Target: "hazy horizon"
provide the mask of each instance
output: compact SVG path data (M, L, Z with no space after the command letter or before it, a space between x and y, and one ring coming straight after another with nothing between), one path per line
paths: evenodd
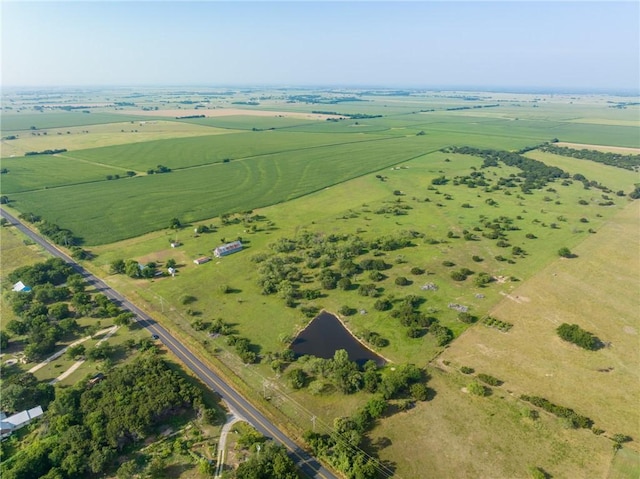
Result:
M2 2L2 88L167 87L194 86L213 88L228 87L304 88L378 88L546 93L599 93L638 94L640 90L640 4L636 2L202 2L18 2Z

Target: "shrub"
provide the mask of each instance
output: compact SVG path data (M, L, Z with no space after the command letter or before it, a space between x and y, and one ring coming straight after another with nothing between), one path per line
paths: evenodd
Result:
M487 390L489 389L482 385L477 381L473 381L467 385L467 390L470 394L482 397L487 396L489 391Z
M473 368L465 366L462 366L460 369L460 371L464 374L471 374L475 372L475 371Z
M570 324L564 323L556 329L558 335L564 340L570 342L588 350L597 350L600 345L599 339L589 332L584 330L575 324Z
M443 260L442 265L447 267L451 267L455 266L455 263L450 261L444 261Z
M425 270L421 268L417 267L413 267L411 270L411 274L416 275L420 275L424 274Z
M474 262L482 262L483 260L483 258L479 256L475 255L471 257Z
M374 308L379 311L386 311L391 309L392 308L392 304L389 300L385 299L378 299L374 304Z
M563 247L558 250L558 255L565 258L573 258L574 256L570 250L570 249L566 247Z
M466 280L467 276L463 273L460 271L452 271L450 275L453 280L458 281L462 281Z
M482 373L481 373L477 375L477 378L481 381L492 386L500 386L503 382L500 380L490 375Z
M405 277L404 277L400 276L402 277L397 277L395 280L395 284L401 286L405 286L410 284L411 282Z
M354 314L355 314L356 310L346 305L342 305L338 310L338 314L345 316L350 316Z
M458 319L462 322L468 324L470 324L476 321L476 317L467 312L461 312L459 313L458 314Z

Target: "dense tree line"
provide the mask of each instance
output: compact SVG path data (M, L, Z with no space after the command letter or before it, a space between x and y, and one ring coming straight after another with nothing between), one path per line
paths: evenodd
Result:
M482 167L497 166L499 161L508 166L516 167L522 171L517 175L524 180L520 186L523 192L527 193L532 190L542 188L550 182L563 178L569 178L569 174L561 169L556 167L549 166L540 161L528 158L516 153L506 151L492 150L486 150L465 146L461 147L450 147L445 150L448 152L482 157L484 160Z
M637 170L640 166L640 155L636 154L623 154L611 152L604 152L595 150L581 149L575 149L567 147L563 147L551 144L548 144L541 147L539 150L562 156L588 160L620 168L631 170Z
M205 415L206 410L199 392L176 373L160 358L152 354L146 354L130 364L111 370L104 380L89 388L84 382L70 388L58 390L55 400L50 404L45 416L41 434L2 463L1 475L5 479L27 479L41 477L61 479L90 477L112 471L119 455L142 443L145 438L154 432L156 427L175 416L181 416L190 411Z
M557 416L566 419L572 428L590 428L593 426L593 422L590 418L578 414L571 409L551 403L551 402L544 398L535 396L522 395L520 398Z
M30 151L25 153L25 156L46 155L52 155L66 152L68 150L66 149L46 149L48 150L38 151Z
M82 243L82 238L76 236L73 232L58 225L42 219L41 217L29 212L18 215L20 219L34 224L42 234L52 240L55 244L72 248Z

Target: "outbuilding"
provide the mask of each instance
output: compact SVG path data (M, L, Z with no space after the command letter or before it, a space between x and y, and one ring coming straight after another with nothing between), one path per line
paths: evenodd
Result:
M211 259L212 258L208 257L204 256L206 257L201 257L194 260L194 263L198 265L203 264L210 261Z
M213 250L216 257L222 257L242 250L243 248L242 242L238 240L219 246Z
M25 285L22 281L19 281L13 285L12 291L17 292L29 292L31 291L31 287Z

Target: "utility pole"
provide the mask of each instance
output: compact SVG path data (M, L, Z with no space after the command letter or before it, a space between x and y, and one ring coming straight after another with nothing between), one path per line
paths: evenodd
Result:
M317 417L315 415L311 417L312 425L312 431L315 432L316 422Z

